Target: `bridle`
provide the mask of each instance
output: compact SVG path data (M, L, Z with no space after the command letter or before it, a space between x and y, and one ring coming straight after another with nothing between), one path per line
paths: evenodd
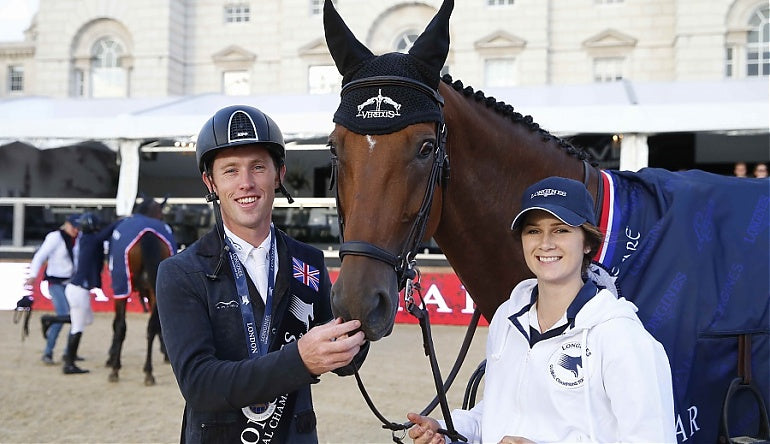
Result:
M397 276L399 291L405 288L407 279L413 279L415 275L414 266L418 247L424 235L429 216L434 195L437 184L443 188L449 179L449 162L446 150L446 140L447 132L442 113L438 126L437 141L433 156L433 161L424 197L414 222L398 256L383 248L366 241L354 240L345 241L343 236L344 230L344 215L339 211L341 208L337 183L338 167L338 159L336 155L332 155L332 173L330 189L334 188L339 217L338 219L341 244L339 250L341 262L346 255L353 255L369 257L392 266ZM409 78L397 76L374 76L349 82L342 89L341 94L343 98L349 92L356 89L374 86L396 86L414 89L430 97L443 109L444 99L437 91L421 82Z
M374 76L349 82L342 88L341 98L354 89L376 86L394 86L410 88L428 96L438 105L441 110L437 133L437 141L433 156L433 161L426 188L420 208L398 255L392 253L386 249L366 241L356 240L344 241L344 216L341 211L338 184L338 173L339 163L336 155L332 155L332 172L330 189L334 188L337 207L340 238L339 256L341 261L348 255L368 257L385 263L392 267L396 274L399 291L405 289L405 303L407 311L418 319L423 336L423 344L426 355L429 359L437 394L436 398L422 411L421 415L429 414L439 402L447 428L438 430L452 441L468 441L454 429L445 393L451 385L468 350L480 315L479 309L475 311L459 354L446 383L443 382L438 365L430 329L429 316L420 292L418 271L415 267L417 250L426 230L436 186L445 187L449 179L449 162L446 146L447 131L443 116L444 99L437 91L421 82L409 78L397 76ZM396 423L388 420L379 412L368 394L356 368L355 375L360 390L368 406L383 424L383 428L391 430L394 442L401 443L411 423ZM414 296L415 292L420 295L420 304L416 303ZM402 436L397 436L396 432L402 432Z

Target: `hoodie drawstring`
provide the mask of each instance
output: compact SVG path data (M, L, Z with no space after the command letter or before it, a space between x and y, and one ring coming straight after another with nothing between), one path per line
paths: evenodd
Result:
M591 443L596 441L595 435L590 392L589 381L590 372L589 371L587 356L587 339L588 329L583 329L582 333L581 356L583 366L584 378L584 394L587 417L587 422L589 426L589 436Z

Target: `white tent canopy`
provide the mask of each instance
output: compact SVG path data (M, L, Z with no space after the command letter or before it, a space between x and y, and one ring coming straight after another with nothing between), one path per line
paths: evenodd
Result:
M0 146L19 141L44 149L59 147L94 140L120 152L121 165L117 196L117 214L129 214L136 196L139 173L139 149L142 144L155 139L169 139L182 142L194 141L203 123L220 108L238 103L256 106L271 116L281 128L287 141L299 141L326 137L333 128L332 118L339 102L339 95L284 95L228 96L215 94L193 96L150 98L95 99L28 97L0 99ZM559 136L590 133L624 135L620 161L620 169L636 170L647 165L648 154L647 135L671 132L716 132L728 134L768 134L770 123L767 77L749 79L694 82L642 83L627 81L589 84L490 88L485 93L511 105L521 114L529 115L545 129Z
M702 82L643 83L626 81L594 84L489 88L485 93L514 106L517 111L530 115L545 129L559 135L583 133L652 133L698 131L767 133L769 124L768 81L764 78ZM43 149L86 140L99 140L194 139L203 123L218 109L228 105L240 103L257 106L276 120L288 140L324 137L333 129L332 116L339 102L337 94L317 95L284 95L228 96L216 94L206 94L194 96L151 98L94 99L28 97L0 99L0 145L15 141L26 142Z

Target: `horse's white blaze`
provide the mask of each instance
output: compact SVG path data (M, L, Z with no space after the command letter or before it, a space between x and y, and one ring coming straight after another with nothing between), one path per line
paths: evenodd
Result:
M373 136L371 135L367 135L366 138L369 145L369 152L372 153L376 144L376 141L375 141Z

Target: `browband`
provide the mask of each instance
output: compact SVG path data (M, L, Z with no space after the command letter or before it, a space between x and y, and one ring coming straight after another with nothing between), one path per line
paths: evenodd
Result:
M396 76L374 76L352 81L346 84L342 89L340 95L341 97L351 90L360 88L380 86L399 86L412 88L427 95L440 105L444 106L444 99L437 91L421 82L404 77Z

